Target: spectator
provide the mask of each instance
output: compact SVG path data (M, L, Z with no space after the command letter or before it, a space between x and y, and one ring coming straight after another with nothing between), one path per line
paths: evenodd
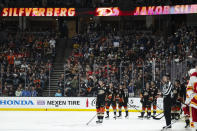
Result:
M63 91L65 82L64 84L64 74L61 74L61 75L58 81L58 88L62 90L63 93Z
M4 96L8 96L8 93L9 87L6 81L5 84L3 86L3 94Z
M51 48L55 48L55 46L56 42L54 38L52 38L49 42Z
M45 87L45 82L47 81L47 77L43 70L41 70L40 74L39 72L39 77L41 81L40 80L41 84L42 89L46 88Z
M53 38L49 41L50 47L51 48L53 53L55 53L56 42L54 38Z
M8 91L8 96L15 96L14 90L12 86L11 86Z
M132 81L131 80L128 86L129 97L134 97L135 93L134 95L134 86Z
M22 96L22 93L21 88L17 88L17 90L15 92L15 96L18 97Z
M24 87L26 88L22 91L22 97L31 97L31 92L30 92L28 87Z
M55 94L55 97L62 97L62 94L60 89L59 88Z
M40 85L41 84L37 84L36 86L37 96L41 97L42 96L42 92L43 90Z
M10 65L11 69L13 68L14 64L14 60L15 58L12 52L9 53L11 54L7 56L7 60L9 65Z
M31 95L32 97L36 97L37 95L37 93L34 87L32 87L31 90Z
M74 76L73 81L72 79L71 84L72 90L71 88L73 96L76 96L77 94L78 87L78 83L77 76Z
M65 88L64 92L64 96L67 97L71 97L72 95L71 89L69 88Z

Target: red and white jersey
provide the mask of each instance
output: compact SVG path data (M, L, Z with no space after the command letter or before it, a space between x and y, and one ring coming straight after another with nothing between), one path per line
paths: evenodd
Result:
M189 82L187 86L186 95L187 96L186 100L186 104L190 104L190 106L196 108L197 110L197 73L196 69L192 69L189 71L190 77L190 78Z

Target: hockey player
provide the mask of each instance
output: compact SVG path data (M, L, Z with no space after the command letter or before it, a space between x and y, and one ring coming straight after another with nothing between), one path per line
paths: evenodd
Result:
M180 81L178 80L176 80L174 84L174 88L172 90L172 102L171 115L172 119L174 119L178 120L180 118L180 114L181 104L183 98L181 96L181 88Z
M113 84L114 83L110 83L108 88L106 90L106 110L107 116L104 118L109 118L109 110L110 106L112 106L114 113L114 117L116 120L116 90Z
M119 105L118 103L119 111L119 117L118 115L119 118L122 117L122 107L123 105L126 113L125 119L126 118L128 118L128 109L127 104L128 106L128 100L129 96L128 89L127 90L126 85L120 85L119 88L119 95L118 93L119 99Z
M186 126L184 127L186 128L190 127L190 122L189 118L190 118L189 106L185 104L183 104L183 108L182 109L184 113ZM181 93L182 93L181 96L183 99L183 101L181 102L185 103L186 98L186 94L187 82L184 82L181 87L182 87L181 90L182 90Z
M186 97L187 95L186 101L185 103L190 106L190 112L192 120L191 125L192 128L193 126L196 130L197 131L197 66L196 64L196 68L192 69L189 71L190 77L189 84L188 82L187 88L186 95L187 93Z
M126 113L125 118L128 118L128 114L129 116L128 111L128 105L129 93L128 89L125 84L123 87L123 98L124 102L123 105Z
M185 128L191 127L190 126L190 119L189 121L190 115L189 106L188 105L184 105L183 108L185 119L186 124Z
M147 109L148 114L147 112L147 118L150 118L151 116L151 103L153 100L153 98L151 94L151 91L149 83L147 81L146 86L144 89L143 88L140 95L141 99L141 101L140 101L142 104L142 109L141 116L139 116L139 118L143 118L145 113L146 107Z
M151 81L151 94L153 97L153 103L152 101L153 109L153 116L155 116L156 115L157 105L158 92L158 88L156 86L154 81Z
M96 91L97 95L96 102L96 107L97 115L98 121L97 119L96 123L102 123L103 121L105 106L106 91L106 88L102 80L99 80L98 83L97 87L93 88L92 87L92 91Z

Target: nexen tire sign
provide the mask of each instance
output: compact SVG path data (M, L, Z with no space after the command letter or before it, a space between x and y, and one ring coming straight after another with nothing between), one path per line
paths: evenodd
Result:
M74 110L75 108L76 110L78 109L82 111L84 110L85 111L91 110L96 108L96 98L94 97L0 97L0 110L7 109L21 109L47 109L67 109L70 111ZM131 110L141 110L141 107L140 98L129 98L128 107ZM163 109L163 101L160 97L157 102L160 109L160 110Z

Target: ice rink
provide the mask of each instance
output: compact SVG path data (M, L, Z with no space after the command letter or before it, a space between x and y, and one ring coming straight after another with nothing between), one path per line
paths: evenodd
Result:
M112 117L113 115L114 114L110 113L111 117L109 120L104 119L104 123L100 125L95 124L96 118L87 126L86 124L95 114L95 112L71 112L59 111L61 112L45 111L41 112L41 111L34 112L30 111L22 112L24 111L1 111L0 114L0 131L160 131L163 126L165 125L164 120L165 119L157 120L153 120L152 118L149 120L145 119L141 120L136 117L141 114L139 113L129 113L129 118L127 119L123 118L114 120ZM191 129L186 129L184 128L185 124L184 122L180 120L179 122L174 124L172 129L169 130L174 131L194 131ZM123 116L125 115L123 111Z

